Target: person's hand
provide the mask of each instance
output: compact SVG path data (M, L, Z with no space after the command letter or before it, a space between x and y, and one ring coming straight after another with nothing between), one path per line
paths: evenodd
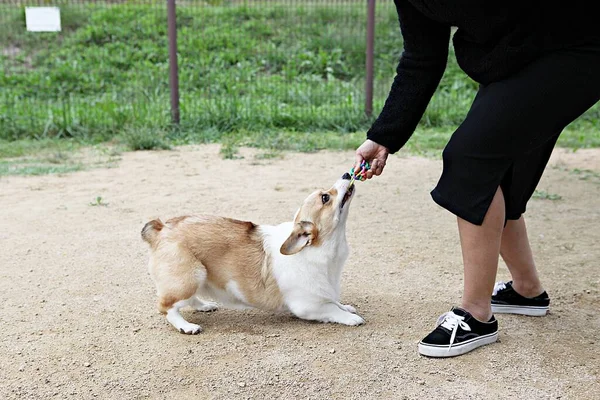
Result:
M360 171L360 165L364 159L371 165L371 169L366 174L367 179L381 175L386 164L386 161L390 151L385 147L371 140L367 139L356 151L354 171Z

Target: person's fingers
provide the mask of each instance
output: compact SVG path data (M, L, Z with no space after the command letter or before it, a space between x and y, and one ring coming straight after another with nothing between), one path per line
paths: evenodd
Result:
M364 161L364 157L363 156L360 148L356 151L355 158L354 171L357 172L359 172L361 163Z
M356 151L355 158L355 163L359 165L361 164L361 163L364 159L361 149L360 148Z
M379 160L378 167L375 173L377 176L381 175L386 165L387 159L387 154L383 155Z
M378 158L374 158L371 163L370 168L371 171L375 170L380 164L380 160Z
M377 164L376 168L372 168L374 169L374 175L378 176L381 175L386 165L388 156L388 152L387 151L383 151L378 154L377 159Z
M367 178L370 179L371 179L376 172L379 167L381 163L382 162L378 159L376 158L372 160L371 165L369 171L367 171Z

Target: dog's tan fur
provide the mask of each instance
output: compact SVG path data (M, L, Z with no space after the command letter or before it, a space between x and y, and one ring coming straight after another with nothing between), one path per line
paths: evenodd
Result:
M144 227L142 235L154 249L149 271L156 282L159 296L158 307L160 312L165 313L177 302L192 297L198 289L196 274L206 274L206 283L224 291L228 282L235 281L241 294L251 303L261 308L275 310L282 306L283 300L272 273L269 259L263 249L261 236L253 223L220 217L179 217L168 220L164 225L160 220L152 220Z
M321 243L318 237L327 237L334 225L332 221L336 214L336 209L337 205L332 200L323 205L321 198L322 194L328 194L333 199L338 196L338 191L334 188L329 189L331 190L314 192L305 200L296 217L294 222L299 223L304 221L311 222L314 226L314 230L315 236L310 244L314 247L318 247ZM317 231L319 235L315 235Z

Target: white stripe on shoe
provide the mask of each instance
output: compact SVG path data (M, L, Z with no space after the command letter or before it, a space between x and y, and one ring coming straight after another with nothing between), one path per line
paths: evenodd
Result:
M479 347L496 342L498 338L498 331L490 334L477 337L460 343L454 344L450 347L450 345L436 345L420 342L418 346L418 350L420 354L430 357L435 357L439 358L448 357L453 357L467 353Z
M492 304L491 306L493 314L502 314L500 313L509 314L515 314L531 316L545 316L549 310L549 306L536 306L516 305L512 305Z

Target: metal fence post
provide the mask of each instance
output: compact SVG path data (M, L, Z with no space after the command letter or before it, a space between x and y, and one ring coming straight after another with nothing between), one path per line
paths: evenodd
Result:
M375 0L367 0L367 24L366 47L366 72L365 105L365 112L367 116L371 116L373 109L373 97L374 75L374 48L375 26Z
M176 0L167 0L168 28L169 66L169 78L171 105L171 110L172 122L175 124L179 124L180 120L179 95L178 65L177 58L177 35L176 12Z

